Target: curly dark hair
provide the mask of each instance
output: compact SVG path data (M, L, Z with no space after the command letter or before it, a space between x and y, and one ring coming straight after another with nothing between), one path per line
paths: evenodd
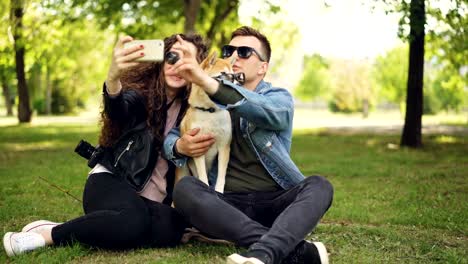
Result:
M147 116L147 124L152 128L158 148L161 146L164 138L164 131L167 112L166 103L166 85L163 67L165 62L156 62L152 63L143 63L124 73L121 78L122 90L134 89L146 98ZM109 118L103 109L101 112L101 132L99 138L99 145L107 147L112 145L122 134L124 125L118 122L114 122ZM164 54L166 54L177 41L176 35L181 36L181 38L194 44L197 49L197 59L199 63L208 56L208 48L205 42L201 36L197 34L183 35L185 34L175 34L164 39ZM188 95L188 91L191 85L187 85L186 89L181 89L181 93L176 96L182 99L182 113L186 110Z

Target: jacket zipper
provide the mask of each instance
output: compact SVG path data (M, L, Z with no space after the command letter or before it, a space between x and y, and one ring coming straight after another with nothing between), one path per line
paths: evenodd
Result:
M130 150L130 148L134 141L132 139L130 142L129 140L127 147L121 152L116 161L114 165L114 167L116 167L120 159L123 155L126 152Z

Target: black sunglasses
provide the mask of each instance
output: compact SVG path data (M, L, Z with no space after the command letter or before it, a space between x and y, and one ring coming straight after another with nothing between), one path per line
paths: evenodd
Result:
M237 50L237 53L240 58L246 59L250 57L254 52L260 60L260 61L265 62L265 60L254 48L246 46L240 46L238 47L230 45L224 45L222 48L222 58L226 58L231 57L233 53Z

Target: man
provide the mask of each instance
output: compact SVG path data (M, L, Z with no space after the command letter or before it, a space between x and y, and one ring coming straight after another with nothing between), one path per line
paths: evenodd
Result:
M225 106L230 111L233 127L233 136L224 194L218 193L194 177L184 177L175 187L173 196L175 207L197 228L208 235L235 242L238 246L248 247L248 251L241 254L233 254L227 258L227 263L328 263L328 256L323 243L303 241L307 234L313 230L332 203L333 189L331 185L325 178L318 176L304 177L289 156L292 135L293 107L293 98L287 90L273 87L263 79L268 69L271 51L268 39L256 30L245 26L233 31L230 43L222 48L222 58L235 58L233 68L236 73L242 72L246 75L243 87L224 80L218 81L208 76L198 65L182 41L180 51L182 59L176 63L176 70L184 79L202 86L214 101ZM199 130L195 129L179 138L178 131L174 131L165 139L164 150L166 158L179 166L185 163L187 157L201 156L214 143L210 135L197 135Z

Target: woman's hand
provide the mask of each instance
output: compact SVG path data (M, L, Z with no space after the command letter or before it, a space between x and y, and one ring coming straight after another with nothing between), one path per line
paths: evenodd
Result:
M198 157L204 155L212 145L215 141L214 137L209 134L197 135L201 128L195 128L188 131L180 138L176 142L176 151L181 154L190 157Z
M177 42L173 45L172 49L178 53L180 58L174 65L174 69L177 73L179 75L187 81L196 84L204 89L210 95L214 94L217 90L219 85L217 81L209 76L200 66L196 58L197 50L195 46L191 43L182 39L180 36L177 36Z
M133 38L129 36L123 36L119 38L119 39L114 48L112 58L111 64L108 73L106 83L109 94L118 94L121 89L120 78L123 72L132 67L133 67L139 64L135 60L145 55L141 50L144 48L143 45L137 46L133 46L128 48L124 48L124 44L133 40Z

